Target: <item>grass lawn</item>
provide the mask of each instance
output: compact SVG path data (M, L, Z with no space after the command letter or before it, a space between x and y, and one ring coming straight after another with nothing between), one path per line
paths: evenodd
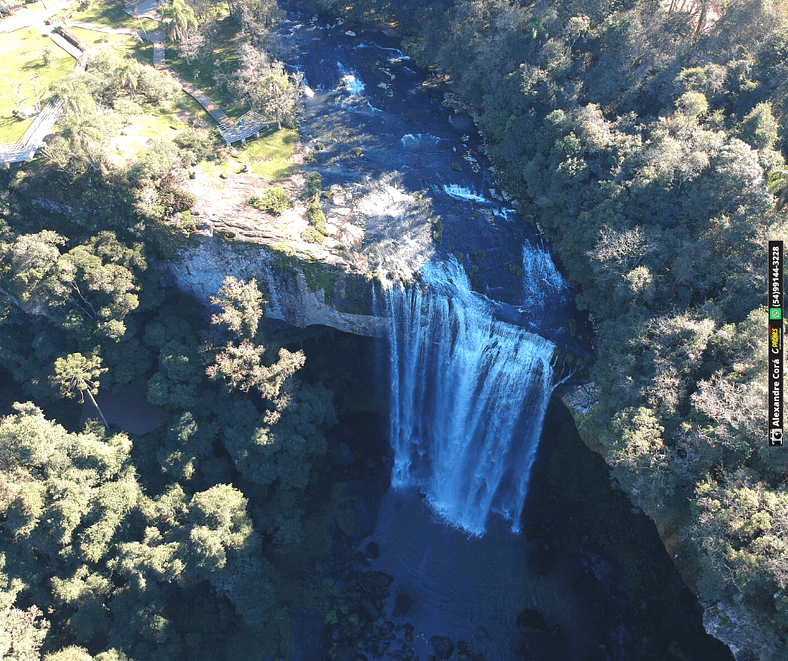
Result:
M110 27L124 27L138 30L151 31L158 29L159 25L156 21L146 18L138 20L126 13L123 8L125 4L119 0L100 0L93 5L83 10L72 13L72 8L59 13L57 17L73 21L79 21L93 23Z
M122 57L133 57L143 64L153 66L153 45L150 41L140 40L131 36L119 34L110 34L79 28L72 27L68 30L80 38L91 48L99 48L110 46Z
M168 140L172 140L177 133L187 128L189 118L201 118L214 124L210 117L199 104L186 94L181 92L174 108L170 111L165 111L148 107L143 110L150 114L132 117L130 126L123 129L123 133L129 135L135 135L147 138L158 138Z
M287 129L278 130L274 127L262 133L259 139L254 139L248 142L245 148L237 144L235 146L239 153L237 157L231 157L225 162L221 164L202 162L202 169L206 174L216 176L220 173L230 174L238 172L244 164L248 164L252 173L259 176L268 181L277 181L287 179L292 172L293 166L288 160L299 138L298 131Z
M184 129L186 125L174 119L174 115L189 116L193 118L201 118L213 125L213 120L194 99L182 92L176 102L176 106L170 113L152 109L150 115L132 118L133 126L128 129L129 134L149 138L172 139L178 131ZM110 34L79 28L69 28L72 32L92 48L112 47L121 57L133 57L143 64L152 65L153 48L151 43L146 41L141 42L134 37L118 34Z
M31 100L22 105L31 106L33 97L31 86L38 76L38 84L46 87L72 70L75 64L75 60L52 42L48 37L44 36L36 28L27 28L8 33L4 33L0 39L0 143L14 142L22 137L31 120L21 121L12 114L16 107L12 93L14 84L22 83L22 92ZM49 66L44 65L42 54L43 48L49 48L52 58Z
M96 31L73 27L68 30L80 39L91 48L101 48L105 46L110 46L123 57L130 56L135 56L137 50L141 45L139 40L131 36L120 34L109 34ZM152 64L152 46L151 49L151 58L148 64Z

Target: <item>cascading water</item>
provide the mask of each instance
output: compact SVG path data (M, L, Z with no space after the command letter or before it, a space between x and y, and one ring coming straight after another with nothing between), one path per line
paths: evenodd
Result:
M548 307L559 308L568 290L568 283L558 271L548 251L543 246L533 247L526 245L523 249L523 259L522 263L524 296L524 306L528 314L541 316Z
M513 531L517 531L544 416L553 387L551 362L554 344L521 328L493 320L488 300L472 292L466 273L455 260L445 264L426 263L421 273L427 291L418 286L388 288L387 294L390 317L391 405L391 443L396 457L391 481L394 489L416 484L426 491L429 504L448 522L474 535L483 535L489 512L497 512L512 522Z

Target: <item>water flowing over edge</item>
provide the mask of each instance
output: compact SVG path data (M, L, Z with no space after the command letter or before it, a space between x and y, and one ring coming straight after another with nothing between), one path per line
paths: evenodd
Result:
M533 247L526 244L523 249L522 271L523 287L523 305L529 315L542 315L548 307L558 307L564 303L569 291L569 284L557 269L547 249L542 246Z
M386 288L385 293L390 322L391 404L391 442L395 457L392 479L392 487L421 486L430 504L448 523L480 537L491 511L512 522L512 529L517 532L544 417L553 388L552 356L554 344L521 328L494 320L487 300L472 291L463 268L454 260L443 264L427 263L421 273L427 291L418 286Z

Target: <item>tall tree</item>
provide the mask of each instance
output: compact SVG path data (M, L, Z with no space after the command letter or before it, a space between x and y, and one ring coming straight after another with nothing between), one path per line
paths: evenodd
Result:
M165 5L158 10L162 17L170 20L169 28L172 36L176 41L182 41L190 28L197 28L198 24L194 11L184 0L172 0L170 3Z
M77 390L80 394L80 398L83 402L85 392L99 414L107 430L109 426L103 414L94 397L98 392L100 375L108 368L101 368L101 359L97 355L87 359L78 352L56 359L54 368L55 372L52 378L52 382L60 387L61 393L65 396L74 397Z
M230 330L241 338L251 340L257 337L260 319L263 315L264 298L254 277L247 282L238 279L232 276L226 276L217 296L211 296L211 304L222 307L222 313L212 316L211 323L216 324L225 324Z
M282 62L272 60L265 52L248 43L244 43L238 49L240 64L238 71L229 78L228 85L233 94L240 100L251 105L256 110L267 116L275 118L280 129L282 125L293 126L295 121L295 112L301 92L301 74L290 76L285 70Z
M776 197L775 206L778 211L783 211L788 203L788 169L784 168L777 168L768 173L768 187L770 192Z
M254 278L247 283L228 275L217 297L212 297L212 303L222 306L222 312L212 317L212 324L223 324L242 341L237 344L231 340L224 346L218 347L214 357L214 363L207 368L206 372L211 379L222 378L230 392L236 389L246 392L252 389L257 390L265 401L274 405L266 417L267 423L277 422L282 411L290 401L288 381L303 365L305 360L303 352L291 352L283 348L279 350L278 359L274 362L264 360L265 347L254 342L263 312L263 297Z
M12 607L0 612L0 658L18 661L39 661L41 657L39 651L50 625L46 619L39 619L44 614L39 608L32 606L25 611Z

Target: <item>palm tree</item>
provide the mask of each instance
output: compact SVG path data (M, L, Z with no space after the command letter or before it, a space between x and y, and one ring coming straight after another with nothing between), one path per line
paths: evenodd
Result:
M768 174L768 190L777 198L775 204L777 210L782 211L788 204L788 169L784 168L776 168Z
M119 70L119 82L121 86L128 87L131 99L134 100L134 91L137 88L140 74L140 67L138 61L127 57Z
M59 385L62 396L74 397L77 389L80 394L80 401L84 403L84 396L86 392L91 402L96 409L105 427L110 428L94 397L98 392L98 378L108 368L101 368L101 358L96 355L90 358L86 358L79 353L74 353L56 360L54 366L55 374L49 378L54 385Z
M64 103L64 109L78 119L87 114L91 114L95 110L96 106L95 102L86 85L82 81L67 78L56 82L52 86L53 91Z
M160 8L159 12L162 17L170 19L170 31L173 38L179 42L186 38L189 28L197 28L198 22L195 16L194 11L184 0L172 0L172 2Z

